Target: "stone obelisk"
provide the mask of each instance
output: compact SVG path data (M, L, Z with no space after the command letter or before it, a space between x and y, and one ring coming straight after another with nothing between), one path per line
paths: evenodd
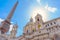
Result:
M10 22L15 10L18 4L18 0L16 3L7 17L2 23L0 29L1 33L3 34L9 31L10 25L11 23Z

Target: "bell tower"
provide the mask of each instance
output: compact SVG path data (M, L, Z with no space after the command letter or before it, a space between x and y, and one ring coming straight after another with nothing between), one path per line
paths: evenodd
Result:
M11 23L10 22L13 15L18 3L18 0L16 3L7 17L1 24L1 25L0 29L2 34L3 34L9 31L10 25Z
M43 23L42 16L39 14L38 13L35 17L35 21L39 24L42 24Z
M43 23L42 16L39 14L38 13L35 17L35 22L36 30L40 30L40 29L43 25Z

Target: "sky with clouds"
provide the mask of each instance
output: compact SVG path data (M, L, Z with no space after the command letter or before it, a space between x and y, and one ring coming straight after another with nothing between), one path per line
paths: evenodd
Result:
M17 36L18 36L22 35L23 31L23 28L27 23L31 17L35 20L34 18L39 12L40 16L41 14L44 22L57 18L60 17L60 6L59 6L60 4L60 0L18 0L19 4L18 5L16 9L12 18L11 23L12 21L14 25L17 21L18 25ZM12 9L12 8L16 2L17 0L0 0L0 21L3 21L5 19Z

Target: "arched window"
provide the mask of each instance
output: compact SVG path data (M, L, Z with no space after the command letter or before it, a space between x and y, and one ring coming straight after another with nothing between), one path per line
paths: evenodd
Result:
M48 25L49 27L49 24Z
M48 25L44 26L47 27L47 26Z
M53 23L56 24L56 22Z
M51 25L53 24L51 23L50 23Z
M31 30L34 32L37 30L35 29Z
M48 29L47 30L48 32Z
M50 33L51 32L51 28L49 28Z
M34 33L34 30L33 31Z
M39 21L39 18L36 20Z
M27 33L30 33L30 30L27 30Z
M37 40L39 40L38 38Z
M28 29L27 32L28 34Z

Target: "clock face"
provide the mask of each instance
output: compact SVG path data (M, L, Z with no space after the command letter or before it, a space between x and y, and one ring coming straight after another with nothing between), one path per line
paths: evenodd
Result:
M9 40L4 37L5 36L0 36L0 40Z
M40 26L42 25L38 25L38 28L42 27Z

